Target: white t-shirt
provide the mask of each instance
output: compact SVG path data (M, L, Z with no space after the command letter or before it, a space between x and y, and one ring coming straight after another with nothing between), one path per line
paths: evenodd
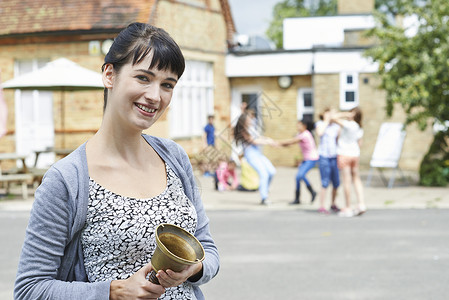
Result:
M338 138L337 149L337 154L340 155L355 157L360 157L360 148L358 142L363 136L363 129L354 121L349 121L345 120L341 129L340 134Z

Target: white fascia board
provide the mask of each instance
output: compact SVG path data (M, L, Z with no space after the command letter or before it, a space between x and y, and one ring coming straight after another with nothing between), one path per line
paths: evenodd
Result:
M361 49L352 51L341 51L303 52L251 54L243 55L228 54L226 57L226 77L261 77L291 75L312 75L312 66L313 64L315 74L337 73L344 72L375 73L378 69L378 65L372 62L367 58L363 57Z
M362 51L338 52L329 52L319 52L315 53L314 66L314 71L319 74L347 72L369 73L373 73L377 72L378 68L378 64L372 62L367 58L362 55Z
M252 77L271 76L294 75L302 75L311 74L311 70L313 58L313 54L309 52L302 53L276 53L240 55L228 54L226 57L226 75L229 77Z

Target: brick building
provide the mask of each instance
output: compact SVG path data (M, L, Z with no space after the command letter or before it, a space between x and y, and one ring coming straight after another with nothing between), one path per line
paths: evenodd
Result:
M227 58L227 73L231 83L231 120L238 116L240 103L257 99L255 106L259 111L264 134L275 139L288 139L296 134L296 120L303 119L312 123L317 121L320 113L327 107L343 110L347 110L358 105L364 113L363 127L365 132L361 152L361 168L368 168L380 127L383 122L404 122L405 115L401 107L396 107L394 116L390 119L386 117L385 107L386 103L384 91L378 89L379 80L376 76L377 67L364 57L363 52L374 43L364 36L363 32L374 25L373 10L375 1L338 0L339 15L335 16L323 17L293 18L284 20L284 49L275 51L246 52L237 50L230 53ZM414 125L407 127L407 135L404 142L400 164L401 169L416 171L433 138L432 129L422 132ZM277 165L293 166L301 156L299 147L280 148L264 147L264 153Z
M165 29L179 44L186 59L186 70L176 89L171 106L163 117L148 133L155 135L174 138L184 146L189 153L197 152L202 146L201 138L202 128L206 123L208 114L215 113L217 126L225 127L229 122L229 109L230 87L224 69L228 44L232 41L235 29L227 0L104 0L80 1L38 0L28 1L4 0L0 3L0 61L2 82L41 67L48 62L63 57L73 61L86 68L99 72L106 52L113 38L131 22L146 22ZM3 90L8 107L7 135L0 139L0 152L11 152L30 153L29 160L33 161L33 151L52 146L56 147L75 148L95 133L101 123L103 100L103 91L65 92L64 97L66 112L64 126L61 125L61 92L55 92ZM39 157L39 164L48 165L54 161L54 156Z
M33 70L60 57L64 57L92 70L100 71L107 45L114 36L129 23L134 21L147 22L166 29L180 45L187 61L186 72L176 88L171 107L160 121L150 129L149 134L176 139L192 156L203 149L201 137L207 114L212 113L216 115L215 123L219 137L219 148L229 154L230 130L240 112L240 103L257 99L257 108L265 134L276 139L290 138L296 133L296 119L317 120L320 112L327 106L345 110L356 104L363 109L365 135L361 159L362 166L368 167L381 122L392 121L403 122L404 115L398 106L392 119L385 119L385 93L377 88L376 67L363 58L363 51L373 43L361 33L373 23L372 13L374 1L338 0L339 15L332 17L298 18L286 19L284 25L284 50L259 52L227 52L235 31L228 1L224 0L95 0L90 2L46 0L25 1L5 0L0 2L0 67L3 81ZM33 162L32 151L50 146L61 147L64 138L66 148L74 148L94 134L101 123L103 99L101 91L70 92L65 94L66 111L65 126L61 126L61 92L29 92L5 90L4 94L8 105L8 134L0 139L0 152L29 152ZM401 169L416 170L432 139L431 131L421 132L413 126L408 128L400 163ZM301 155L298 147L280 148L264 147L265 154L277 165L292 166ZM328 26L316 34L311 29L313 24ZM55 157L46 157L41 164L50 164Z

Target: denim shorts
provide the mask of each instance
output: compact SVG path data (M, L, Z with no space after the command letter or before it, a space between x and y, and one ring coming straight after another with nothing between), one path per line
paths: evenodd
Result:
M319 161L319 168L321 177L321 181L322 187L327 188L329 185L331 181L333 186L335 188L336 188L340 185L339 170L337 164L337 157L333 157L331 158L320 156Z

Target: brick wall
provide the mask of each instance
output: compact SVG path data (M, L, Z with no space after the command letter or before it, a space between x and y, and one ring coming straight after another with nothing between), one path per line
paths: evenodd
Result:
M271 114L265 112L263 118L265 129L264 134L276 140L290 139L296 134L297 110L296 105L298 88L312 88L312 80L310 76L294 76L292 86L286 90L279 88L276 77L244 78L232 78L231 83L233 88L258 85L262 90L262 100L265 104L271 106ZM368 169L380 127L383 122L402 122L406 119L402 107L396 106L394 115L390 118L386 118L385 105L385 93L377 87L379 83L374 74L359 74L359 91L360 107L363 113L363 122L364 136L361 151L361 168ZM433 139L430 128L423 133L413 125L407 128L407 135L403 147L400 166L403 170L410 170L417 171L421 161ZM327 107L339 109L339 74L317 74L313 76L315 121L319 120L319 114ZM277 166L293 166L297 159L302 159L301 151L296 144L285 148L274 148L266 145L262 152ZM367 82L363 83L365 78ZM317 146L319 141L317 138Z
M223 17L220 11L221 7L218 0L209 1L210 10L206 10L197 6L180 3L174 3L170 1L160 1L157 9L156 26L164 28L176 41L180 45L186 60L196 60L209 62L213 65L214 77L214 110L215 120L214 124L217 129L224 128L229 124L230 108L230 87L229 80L225 75L226 33L226 25ZM203 144L201 138L197 136L186 139L179 139L175 141L182 145L189 155L194 155L203 150ZM163 121L156 124L148 132L161 136L168 136L169 132L169 119Z
M380 127L383 122L403 122L405 119L405 114L400 106L396 106L394 115L390 118L387 118L385 108L385 92L377 88L379 84L374 74L359 74L359 93L360 107L363 113L363 122L364 136L361 151L361 167L368 168L375 145ZM433 139L430 127L426 132L419 131L416 126L412 125L407 128L407 135L404 142L402 154L400 162L400 167L405 170L418 170L421 161ZM318 114L326 107L339 108L339 74L319 74L314 77L315 94L314 95L316 118L318 120ZM368 83L363 83L365 78Z
M62 147L62 125L61 121L62 97L64 97L65 117L65 131L69 132L65 139L65 147L69 148L73 148L80 144L80 140L85 140L92 135L101 123L103 100L103 90L96 91L83 91L77 92L67 91L63 93L57 91L53 92L53 119L55 131L55 147ZM14 61L19 60L34 59L43 58L51 60L64 57L75 62L83 67L99 72L103 61L103 56L99 55L90 56L88 52L88 42L77 42L75 43L48 43L24 44L4 46L0 47L0 57L2 57L2 81L12 79L14 75ZM1 140L0 151L11 152L15 151L15 119L14 90L4 90L5 99L8 104L8 130L9 134ZM7 148L5 145L6 140L14 140L13 142L9 142Z
M264 130L263 134L276 140L283 140L293 138L297 133L297 112L296 105L298 88L311 88L311 76L294 76L292 85L287 89L281 89L277 84L278 77L240 78L232 78L231 83L233 88L256 85L261 86L262 92L259 98L259 102L262 108ZM297 144L292 146L279 148L268 146L263 147L264 154L271 160L274 165L281 166L293 166L296 160L301 157L301 153Z
M170 1L159 1L157 12L154 25L165 29L177 42L180 46L186 59L206 61L213 64L215 89L214 98L216 121L216 126L222 127L229 124L230 106L230 88L229 81L225 75L226 29L224 19L220 11L221 7L218 0L210 0L208 9ZM89 55L88 48L88 42L70 42L50 43L39 43L15 45L0 45L0 61L2 68L2 80L6 81L14 77L14 60L21 59L47 58L51 60L61 57L69 59L89 69L99 72L104 59L104 55ZM65 140L65 147L74 148L93 135L100 125L102 119L103 91L87 91L83 92L65 92L65 129L67 133ZM15 148L14 92L5 90L5 96L9 110L8 129L10 134L0 139L0 152L14 152ZM58 148L62 144L61 121L61 94L55 91L53 103L55 133L55 144ZM168 109L165 114L147 133L163 137L169 137L169 130ZM198 136L190 139L177 141L191 154L202 150L202 141Z

